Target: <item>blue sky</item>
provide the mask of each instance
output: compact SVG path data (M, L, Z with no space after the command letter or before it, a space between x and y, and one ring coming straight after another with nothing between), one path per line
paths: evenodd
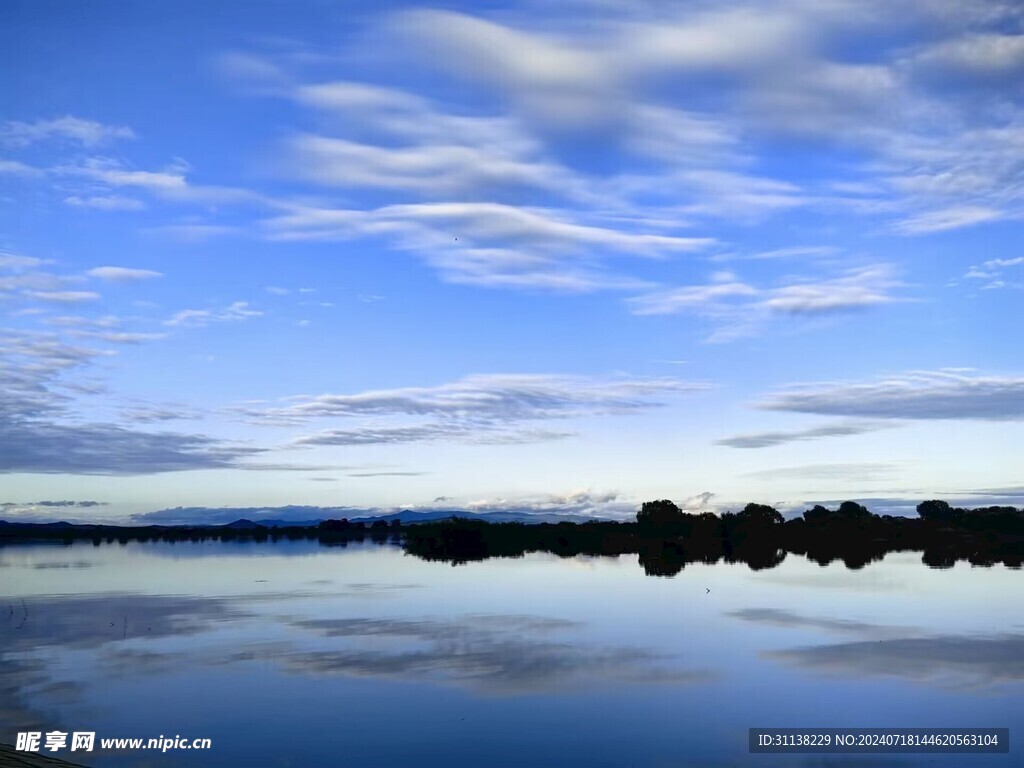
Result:
M0 12L0 385L0 499L6 518L116 519L170 507L517 508L628 516L642 500L666 496L691 508L721 509L754 499L794 510L813 502L857 497L882 510L905 510L926 496L1019 504L1024 493L1018 462L1024 406L1020 340L1024 278L1024 11L1015 3L824 1L658 3L576 0L562 3L408 5L278 2L236 3L7 2Z

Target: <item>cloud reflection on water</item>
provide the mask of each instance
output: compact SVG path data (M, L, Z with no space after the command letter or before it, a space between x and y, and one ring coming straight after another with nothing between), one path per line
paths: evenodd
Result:
M549 637L555 633L582 629L582 623L555 618L524 615L470 615L448 620L424 620L361 618L293 621L292 625L344 643L343 648L302 650L294 648L280 655L287 669L317 675L327 674L453 684L491 695L562 692L600 682L655 683L692 683L712 680L710 671L679 669L672 665L673 657L643 649L618 646L597 646ZM232 660L247 660L254 657L244 651Z
M809 646L765 652L764 656L827 675L847 677L892 677L945 688L975 692L987 692L1005 684L1018 684L1024 682L1024 634L979 635L952 635L853 642Z
M420 585L358 582L340 585L340 591L313 593L269 592L235 596L203 597L123 593L26 599L24 612L18 602L0 624L0 723L10 728L53 727L55 715L83 693L83 683L66 669L68 663L112 681L164 677L190 668L268 661L282 672L304 676L368 677L412 683L452 685L480 694L504 696L571 691L603 683L701 683L714 678L709 671L680 669L676 657L639 648L581 642L586 624L561 618L514 614L471 614L444 619L346 617L327 619L269 615L258 608L279 601L293 606L295 598L321 599L378 597L413 589ZM177 640L183 636L190 638L185 649Z
M761 652L761 656L829 676L856 679L871 677L899 678L910 682L972 692L989 692L999 686L1024 682L1024 634L1010 633L966 634L947 634L931 633L911 627L901 627L826 617L805 616L788 611L768 608L749 608L731 612L727 615L743 620L785 628L813 629L859 635L858 639L840 643L827 643Z

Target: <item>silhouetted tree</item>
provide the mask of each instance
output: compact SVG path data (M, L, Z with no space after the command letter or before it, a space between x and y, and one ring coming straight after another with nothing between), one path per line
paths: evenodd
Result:
M643 503L640 510L637 514L637 521L642 527L659 528L665 528L682 522L686 517L681 509L671 500L664 499Z
M852 520L867 519L873 516L871 512L865 507L853 501L843 501L838 510L839 516Z
M918 514L922 519L939 522L955 522L959 516L957 514L958 510L953 509L947 502L940 500L929 500L924 501L917 505L917 510Z
M747 523L770 525L780 524L784 522L783 515L773 507L768 505L753 503L749 503L737 516L742 522Z
M348 531L352 526L348 519L345 518L340 520L335 520L333 519L321 521L318 526L319 531Z
M812 509L805 511L802 516L806 522L812 524L825 522L828 518L834 514L832 511L821 505L815 505Z

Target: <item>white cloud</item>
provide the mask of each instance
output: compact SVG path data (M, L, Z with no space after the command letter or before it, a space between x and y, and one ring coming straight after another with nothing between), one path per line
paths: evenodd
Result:
M169 235L175 239L185 242L200 242L218 237L241 234L244 230L240 227L231 225L188 223L182 223L153 228L149 231L157 232Z
M96 318L90 318L79 316L63 316L50 317L43 321L47 324L66 328L85 329L107 329L114 328L120 325L121 321L118 317L109 315Z
M247 85L258 93L263 92L277 93L277 89L287 86L292 82L286 72L281 68L263 58L242 52L232 51L221 55L216 62L221 74Z
M984 289L994 289L1012 286L1024 289L1024 270L1018 276L1021 280L1010 282L1006 282L1006 268L1024 267L1024 257L1003 259L993 259L983 262L981 266L971 266L965 274L963 279L978 280L983 280L987 282L980 287Z
M680 207L683 214L755 220L774 213L808 204L809 200L797 184L776 179L758 177L732 171L707 169L684 171L669 177L670 189L682 190L695 201ZM665 184L664 180L655 179L655 184Z
M291 157L286 165L307 180L326 185L377 188L410 192L420 196L458 199L484 192L494 194L504 188L526 187L571 194L576 189L580 195L586 187L563 167L536 159L528 160L492 149L450 144L435 144L410 147L380 147L341 139L316 136L302 136L291 141Z
M113 331L101 332L86 331L82 332L74 332L73 335L96 339L110 343L119 344L134 344L166 338L167 334L158 333Z
M42 301L58 303L78 303L99 300L100 294L89 291L27 291L26 294L35 299Z
M89 196L85 197L73 195L66 198L63 202L74 207L89 208L108 211L129 210L142 210L146 205L141 201L136 199L118 195L98 196Z
M42 170L18 161L4 159L0 159L0 175L5 175L27 177L33 177L40 176L44 174Z
M122 319L111 314L94 318L78 316L58 316L45 318L42 322L48 325L63 328L70 336L104 341L119 344L129 344L165 338L165 333L134 332L122 330Z
M851 482L861 483L880 480L891 480L898 468L891 464L875 462L839 462L826 464L810 464L786 467L779 467L746 473L742 476L767 480L800 481L807 480Z
M86 272L87 275L105 280L119 282L130 282L155 278L162 277L162 273L151 270L121 267L115 266L102 266L91 269Z
M589 129L596 123L605 123L613 119L616 100L608 98L621 84L621 74L610 60L596 51L552 37L534 34L459 13L418 9L393 16L392 28L404 36L422 44L428 54L439 54L437 60L457 75L500 88L531 119L558 130Z
M938 74L947 76L959 74L970 76L975 83L978 78L996 78L1001 79L1011 76L1024 74L1024 34L972 33L948 39L922 49L912 60L913 65L929 70L936 70Z
M725 299L736 297L751 297L759 295L759 291L753 287L741 282L718 282L705 285L687 286L645 295L629 300L633 307L634 314L645 315L672 314L689 310L703 310Z
M993 29L1021 20L1006 4L981 3L969 11L946 2L899 5L903 21L893 29L891 4L835 2L813 4L792 0L763 7L747 4L713 7L588 5L587 24L553 10L543 15L506 13L497 21L446 11L420 10L393 15L390 28L454 79L483 85L539 136L598 137L606 151L618 144L651 153L689 171L689 178L665 167L631 183L636 189L665 190L678 199L691 185L697 193L685 211L695 215L761 217L806 204L843 205L846 211L869 215L898 214L894 230L907 235L946 230L1021 214L1024 184L1019 165L1004 158L1019 156L1024 112L1012 88L1013 76L1024 71L1023 36ZM752 155L758 140L803 138L806 157L833 146L862 153L864 178L849 178L849 170L833 165L836 177L822 181L835 192L845 183L881 191L872 199L815 199L792 186L738 185L726 175ZM911 174L948 187L948 193L923 194L901 188ZM948 74L961 73L967 85L995 82L1001 86L985 94L972 87L952 94ZM938 66L946 76L930 79L922 74ZM838 51L862 50L854 60ZM668 85L686 97L673 99Z
M773 315L794 316L816 316L851 311L901 300L891 292L902 284L894 278L894 271L890 265L877 264L850 270L837 277L825 279L819 278L791 279L789 284L774 288L758 288L740 280L731 272L717 272L708 284L685 286L643 294L627 300L635 315L653 315L687 313L708 318L716 324L716 328L707 341L721 342L752 334Z
M833 246L792 246L753 253L744 257L753 260L767 260L809 257L813 258L818 257L831 256L837 253L838 249Z
M295 87L290 96L298 103L338 119L338 128L357 135L373 136L378 142L390 144L397 142L418 146L455 146L473 148L499 156L525 158L539 153L543 146L520 121L506 115L464 114L444 111L443 107L421 96L403 90L347 81L336 81Z
M958 229L997 220L1005 217L1006 213L997 209L978 206L955 206L921 213L896 222L892 225L895 231L912 235L919 235Z
M3 251L0 251L0 269L18 271L37 268L48 262L45 260L34 257L29 257Z
M126 170L114 167L84 167L76 171L82 174L115 187L137 187L153 191L159 191L182 190L188 185L182 172L159 172L136 170Z
M896 298L889 293L890 289L900 284L892 278L892 269L884 264L852 271L847 275L835 279L812 283L790 285L775 290L763 301L763 306L773 312L785 314L814 314L853 309L894 302Z
M0 143L15 147L22 147L42 141L56 139L74 142L88 148L95 147L119 139L135 139L135 133L129 127L104 125L98 122L70 116L47 120L38 120L31 123L16 121L7 121L0 129Z
M262 311L250 309L248 302L238 301L223 309L188 309L180 311L163 323L169 326L180 326L201 327L216 322L228 322L245 320L263 315Z
M38 269L51 261L16 254L0 250L0 299L33 298L45 301L74 300L75 293L62 297L63 289L75 281L76 278L52 274ZM79 299L86 298L80 295Z
M398 247L416 252L450 280L481 285L578 291L617 287L638 287L638 282L602 273L602 260L613 255L654 258L700 250L713 244L713 239L626 232L619 229L574 221L567 212L494 203L426 203L387 206L373 210L304 208L265 221L266 232L274 240L343 240L369 236L386 236Z

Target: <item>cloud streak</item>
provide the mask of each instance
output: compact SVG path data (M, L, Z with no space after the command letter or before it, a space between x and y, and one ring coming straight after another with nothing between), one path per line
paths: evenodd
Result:
M315 420L360 417L378 421L345 429L330 429L295 439L293 446L392 444L449 441L482 444L513 444L541 442L568 437L571 433L532 426L534 422L637 413L664 405L658 398L705 390L708 384L668 378L637 379L625 378L600 379L576 376L510 375L477 375L434 387L413 387L345 395L330 394L299 398L291 405L265 409L237 408L245 419L269 425L295 426Z
M916 420L973 419L993 421L1014 421L1024 419L1024 377L983 375L970 371L939 370L908 373L872 382L855 384L851 383L806 384L771 396L757 405L762 409L836 416Z
M407 619L356 618L296 621L294 627L314 633L326 640L344 641L343 647L323 650L286 653L283 658L290 669L307 674L333 674L390 679L434 681L466 688L493 695L517 695L584 688L596 681L677 684L706 682L713 676L706 670L680 669L671 657L638 648L597 646L559 639L557 635L579 629L574 622L544 617L505 615L472 615L446 621ZM373 642L379 638L388 639L387 643Z
M162 273L152 270L114 266L101 266L89 270L85 273L91 277L95 277L104 280L116 282L129 282L140 281L162 277Z
M248 302L238 301L222 309L191 309L181 310L165 321L163 325L172 326L203 327L212 323L225 322L236 322L262 316L262 311L251 309Z
M882 422L850 421L791 431L772 431L737 435L716 441L717 445L738 448L763 448L831 437L860 435L891 427L892 425Z
M96 391L82 383L65 380L66 374L87 368L96 358L106 356L102 350L68 344L52 333L6 331L0 337L0 473L78 474L95 475L131 475L244 466L244 460L264 452L260 448L234 445L202 435L167 432L146 432L110 423L87 423L71 417L70 408L77 395Z
M810 646L767 652L764 656L804 669L834 677L861 679L875 677L897 678L947 689L985 692L997 686L1019 684L1024 678L1024 636L1016 634L995 634L978 636L943 635L926 637L865 640L836 644Z
M92 148L120 139L134 139L136 135L132 129L124 126L105 125L95 121L71 116L66 116L58 118L39 120L31 123L18 121L7 121L0 129L0 144L16 147L25 147L42 141L57 140L75 143L87 148Z
M261 448L230 446L207 436L166 432L158 433L143 432L109 424L64 424L33 421L24 421L19 423L0 423L0 473L78 474L83 475L136 475L206 469L236 468L242 460L261 453Z
M759 288L741 280L732 272L716 272L709 283L660 290L640 295L626 300L634 315L690 314L710 320L717 327L706 340L710 342L728 341L757 332L765 324L775 317L822 317L857 311L905 300L895 294L894 290L902 285L895 277L895 270L891 265L878 264L852 269L834 278L791 278L788 284L773 288Z

